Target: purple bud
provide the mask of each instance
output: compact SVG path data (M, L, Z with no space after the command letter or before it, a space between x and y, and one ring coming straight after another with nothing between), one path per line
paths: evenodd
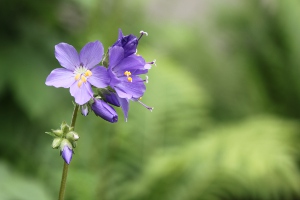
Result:
M91 108L97 116L99 116L105 120L110 122L113 123L117 122L118 120L118 116L116 112L113 107L112 107L102 100L98 99L95 99L94 103L91 106Z
M81 111L82 115L87 116L89 112L88 106L89 105L85 104L81 106Z
M65 145L61 154L62 156L62 157L67 164L70 164L71 160L72 160L73 150L71 149L66 145Z
M104 93L104 97L106 101L107 102L115 106L120 107L120 102L119 102L117 94L113 92L108 92L110 93Z

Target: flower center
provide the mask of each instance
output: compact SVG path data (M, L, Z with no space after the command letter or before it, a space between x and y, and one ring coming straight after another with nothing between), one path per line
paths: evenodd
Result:
M132 82L132 77L130 77L131 73L130 71L126 71L125 70L124 75L128 77L127 78L128 82Z
M78 81L77 84L79 88L80 88L83 83L87 82L88 77L92 76L92 72L84 67L80 66L79 68L76 68L74 72L75 76L75 80Z

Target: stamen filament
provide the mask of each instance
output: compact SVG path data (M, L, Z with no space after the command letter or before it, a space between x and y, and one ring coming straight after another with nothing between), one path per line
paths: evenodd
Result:
M139 100L138 101L139 103L152 112L154 108L152 107L150 107L146 105Z
M141 34L139 38L138 37L138 42L142 37L144 35L148 36L148 33L144 31L140 31L140 35Z

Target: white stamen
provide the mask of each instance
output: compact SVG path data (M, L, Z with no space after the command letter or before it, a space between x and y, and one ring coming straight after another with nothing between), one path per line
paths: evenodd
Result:
M156 59L155 59L149 64L154 64L156 67Z
M145 35L148 36L148 33L142 30L140 32L141 35Z

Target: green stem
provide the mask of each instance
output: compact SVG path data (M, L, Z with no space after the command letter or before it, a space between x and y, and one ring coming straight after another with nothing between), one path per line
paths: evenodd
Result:
M59 200L63 200L64 198L66 186L66 182L68 173L68 169L69 165L65 162L64 163L62 175L61 184L59 194ZM79 107L80 106L76 104L74 108L74 109L71 122L71 127L75 128L76 118L77 120L77 115Z

